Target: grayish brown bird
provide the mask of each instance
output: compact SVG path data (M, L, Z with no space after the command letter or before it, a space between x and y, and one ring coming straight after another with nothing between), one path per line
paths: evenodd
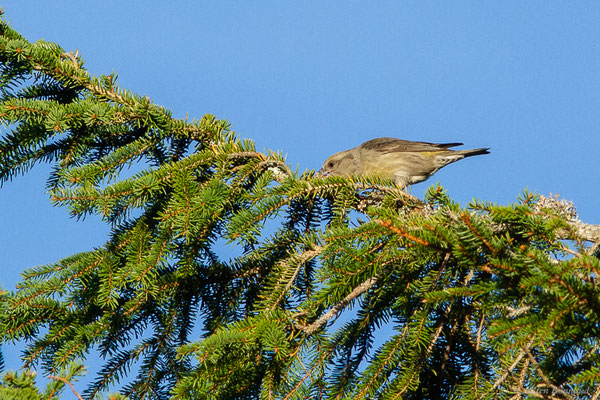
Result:
M426 142L409 141L400 139L384 137L370 140L352 149L336 153L327 159L319 173L325 176L331 175L338 176L365 175L393 179L397 186L402 187L424 181L441 168L449 164L467 157L484 154L489 154L489 148L482 148L467 150L450 150L451 147L462 145L462 143L448 143L438 144Z

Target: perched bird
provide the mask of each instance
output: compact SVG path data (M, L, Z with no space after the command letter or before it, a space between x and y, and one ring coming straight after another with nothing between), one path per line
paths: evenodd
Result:
M370 140L352 149L336 153L327 159L319 173L324 176L332 175L337 176L363 175L387 178L392 178L398 187L404 187L408 185L424 181L441 168L449 164L467 157L484 154L489 154L489 148L483 148L467 150L450 150L449 148L461 145L463 143L450 143L438 144L425 142L409 141L400 139L383 137Z

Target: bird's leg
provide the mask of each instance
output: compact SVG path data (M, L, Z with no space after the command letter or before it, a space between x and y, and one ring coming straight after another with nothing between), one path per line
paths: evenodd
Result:
M393 177L395 185L399 188L406 193L409 194L409 184L408 180L405 176L399 175L394 175Z
M405 184L401 189L401 191L408 195L412 197L411 190L412 185L408 184Z

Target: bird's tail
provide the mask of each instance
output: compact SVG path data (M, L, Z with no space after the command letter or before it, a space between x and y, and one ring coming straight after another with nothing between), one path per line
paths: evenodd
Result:
M489 148L478 148L480 149L461 150L457 150L454 152L462 155L466 158L467 157L478 155L489 154Z

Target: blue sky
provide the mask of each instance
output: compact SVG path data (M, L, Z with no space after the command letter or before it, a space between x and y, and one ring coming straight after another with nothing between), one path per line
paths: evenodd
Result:
M524 188L543 194L558 193L574 202L583 221L600 224L597 196L600 182L597 156L600 140L600 2L524 1L379 1L375 2L185 1L105 1L101 2L4 0L1 5L13 27L31 41L42 39L59 43L67 51L78 49L92 74L118 73L121 87L147 96L181 116L200 117L207 112L230 121L238 136L255 140L258 149L281 150L291 165L300 169L318 169L329 155L375 137L389 136L413 140L466 143L463 148L491 147L491 155L471 158L444 168L428 181L414 186L411 193L420 196L428 186L439 181L463 205L473 198L504 204L514 201ZM71 221L66 209L52 208L44 191L48 168L40 166L0 188L0 214L2 219L0 263L3 272L0 287L13 288L24 268L52 262L68 255L102 245L109 230L97 220ZM16 354L7 352L7 367L13 367Z

